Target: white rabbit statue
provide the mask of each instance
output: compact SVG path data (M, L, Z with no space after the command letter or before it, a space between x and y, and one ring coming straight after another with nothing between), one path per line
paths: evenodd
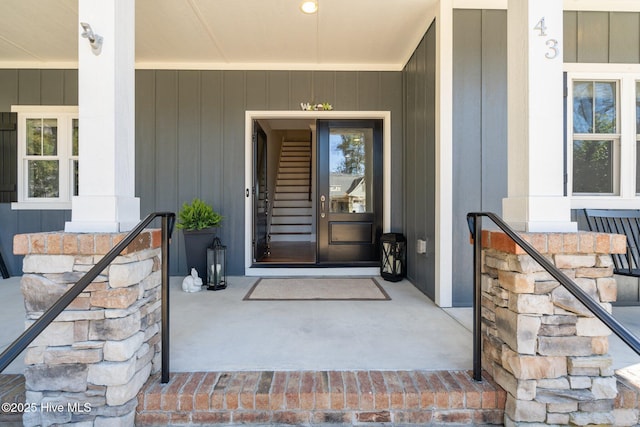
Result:
M201 290L202 283L202 279L198 276L198 272L195 268L191 268L191 275L184 277L182 284L182 288L184 292L197 292Z

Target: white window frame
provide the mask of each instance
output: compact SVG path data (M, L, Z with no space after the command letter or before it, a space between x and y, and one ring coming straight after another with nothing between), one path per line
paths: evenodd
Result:
M73 119L78 119L78 106L33 106L19 105L12 107L11 111L17 113L17 125L18 141L17 154L18 158L17 171L17 191L18 201L11 204L13 210L54 210L71 209L71 199L73 195L73 160L77 160L78 156L72 156L73 124ZM59 196L55 198L29 198L28 193L28 173L27 162L29 158L26 153L26 119L40 119L38 118L56 119L58 127L58 141L56 158L59 163Z
M636 194L636 128L635 91L636 81L640 81L640 64L565 64L565 70L567 74L567 165L567 194L571 201L571 209L594 208L625 209L640 209L640 198ZM619 142L614 142L615 169L614 174L614 190L616 194L612 195L573 195L573 81L618 81L618 134L612 134L612 140L619 134Z

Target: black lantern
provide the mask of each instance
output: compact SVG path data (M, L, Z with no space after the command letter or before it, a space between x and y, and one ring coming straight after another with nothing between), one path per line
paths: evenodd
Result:
M219 238L215 237L211 246L207 250L207 290L219 290L227 288L226 271L226 246L222 245Z
M404 276L406 268L406 239L402 234L396 233L386 233L381 236L381 264L380 273L383 279L393 282L401 281Z

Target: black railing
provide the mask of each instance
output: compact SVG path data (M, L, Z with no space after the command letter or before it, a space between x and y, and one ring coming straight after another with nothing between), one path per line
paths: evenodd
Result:
M473 238L474 250L474 316L473 329L473 375L475 380L480 381L482 368L481 355L482 351L481 346L481 262L482 240L482 217L488 217L495 224L562 285L631 348L640 356L640 340L609 313L574 282L513 230L496 214L488 212L474 212L467 214L468 225Z
M10 275L7 268L2 256L2 253L0 253L0 272L2 276L3 279L7 279L11 276Z
M67 291L8 347L0 355L0 372L4 371L9 364L36 339L39 334L91 283L156 217L162 217L161 242L162 265L161 276L161 312L162 316L161 335L162 346L161 351L161 383L169 382L169 241L175 221L175 214L171 212L159 212L150 214L128 233L126 237L114 247L74 285Z

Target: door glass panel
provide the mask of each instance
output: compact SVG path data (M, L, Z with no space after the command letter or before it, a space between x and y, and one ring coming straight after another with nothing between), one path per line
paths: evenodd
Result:
M373 129L369 128L358 129L354 128L330 128L329 161L330 170L329 183L329 213L364 213L373 211L373 195L371 190L373 181L372 151L373 147Z

